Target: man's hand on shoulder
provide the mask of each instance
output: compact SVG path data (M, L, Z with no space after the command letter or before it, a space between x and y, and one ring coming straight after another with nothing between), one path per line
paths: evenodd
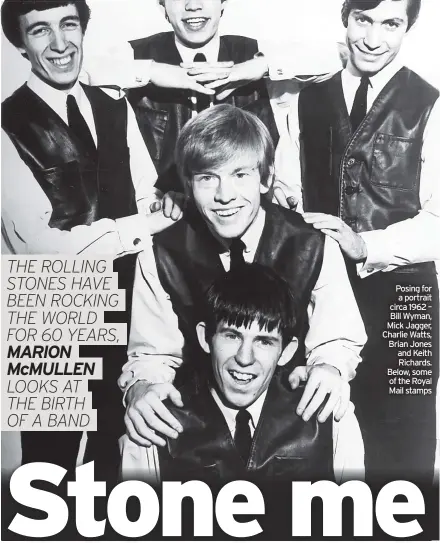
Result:
M283 207L287 209L296 210L299 202L295 196L287 196L281 186L277 185L275 180L273 193L274 195L274 202Z
M315 412L322 406L322 409L318 416L318 421L323 423L333 411L336 422L342 418L348 408L350 397L350 387L347 381L342 378L339 371L334 367L328 364L323 363L309 366L300 366L294 369L289 377L289 381L293 389L297 388L302 381L306 383L304 392L297 408L297 414L303 418L307 422Z
M312 224L314 228L321 230L323 233L332 238L339 244L342 251L345 254L351 259L357 262L365 260L367 256L367 247L365 242L361 236L353 231L342 219L334 216L322 213L312 213L308 212L303 215L305 222Z
M156 433L158 433L175 440L183 429L179 422L163 404L163 400L169 398L176 406L180 407L183 405L180 393L171 383L150 384L145 381L138 381L129 388L126 397L127 407L124 419L126 425L127 433L131 440L141 446L148 447L152 445L162 446L166 446L166 441Z

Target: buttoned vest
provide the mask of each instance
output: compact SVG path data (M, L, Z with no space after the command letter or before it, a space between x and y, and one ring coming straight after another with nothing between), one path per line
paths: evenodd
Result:
M184 363L177 373L177 378L187 370L192 373L202 353L196 335L196 325L202 317L199 311L202 296L215 279L225 273L219 255L222 250L208 229L197 211L190 208L185 218L154 237L154 250L159 278L164 289L170 297L174 311L178 318L179 326L185 340L183 356ZM304 335L308 329L307 310L311 294L321 270L324 247L324 236L303 221L301 215L265 202L266 215L265 226L253 261L271 268L287 281L297 299L299 320L297 334L300 340L300 347L294 357L300 364L304 364Z
M304 207L306 211L324 212L341 217L356 233L385 228L393 223L414 217L421 208L419 196L421 159L424 130L432 108L439 94L437 90L409 69L403 67L387 84L379 94L365 118L356 131L352 133L349 117L343 94L340 72L324 83L312 85L301 92L299 99L299 115Z
M2 126L14 144L20 156L31 171L52 205L52 214L48 225L66 231L78 225L88 225L102 218L116 219L136 213L135 193L130 173L129 150L127 144L127 105L125 100L114 100L98 88L82 86L91 103L96 128L98 145L96 153L87 153L82 143L72 132L69 127L44 101L24 84L2 103Z
M192 114L191 91L180 89L165 89L150 84L141 88L128 90L128 98L135 112L142 135L159 174L159 179L156 186L164 192L171 190L183 190L174 165L174 150L178 135ZM219 103L229 103L256 114L267 126L276 145L278 138L278 132L264 81L258 81L246 85L237 89L226 99ZM131 42L135 59L152 59L156 62L179 66L182 60L176 46L173 32L165 32ZM221 36L218 61L232 61L237 64L252 59L259 49L256 40L240 36Z
M161 480L200 480L214 484L243 479L258 482L270 481L333 480L332 425L331 417L323 424L318 423L315 415L306 423L295 412L304 390L303 386L292 391L287 379L288 373L280 368L275 373L269 386L258 423L255 430L247 464L240 457L224 417L210 392L207 382L197 380L181 389L183 407L176 407L171 401L166 405L182 425L184 430L177 439L168 440L167 447L159 449ZM204 360L204 364L210 364L210 360Z

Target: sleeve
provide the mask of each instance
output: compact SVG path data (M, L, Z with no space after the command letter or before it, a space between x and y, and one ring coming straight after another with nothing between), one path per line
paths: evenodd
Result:
M157 172L139 129L134 112L127 100L127 142L130 152L130 167L133 184L135 189L138 211L143 214L150 214L150 206L153 202L161 199L163 193L154 187L157 180Z
M125 42L109 48L104 52L100 53L92 52L86 55L81 76L82 81L91 85L105 86L106 85L116 85L123 89L139 87L145 86L149 83L152 64L152 60L134 60L133 55L133 50L129 43Z
M123 435L119 440L119 445L121 457L120 476L122 481L132 480L143 481L156 488L160 483L160 469L158 452L156 446L147 447L143 447L131 441L127 435Z
M328 74L333 74L342 68L342 61L345 56L346 48L345 44L330 40L309 39L311 40L295 41L291 40L284 43L266 40L260 40L259 45L260 51L264 53L268 63L270 79L274 81L297 78L299 76L307 76L306 79L314 80L317 75ZM304 81L304 77L300 78Z
M293 196L298 203L296 211L302 213L303 211L302 189L300 155L298 113L298 93L293 100L290 109L287 120L287 128L286 132L281 134L277 147L275 157L275 187L280 187L283 191L286 197Z
M379 271L389 272L400 266L435 260L440 260L440 246L438 242L438 237L440 233L440 188L438 180L440 168L440 155L437 144L440 140L440 100L438 100L431 113L425 130L422 157L420 184L420 198L421 208L418 214L413 218L395 223L382 230L377 230L361 233L367 247L367 257L365 263L357 265L359 276L363 278Z
M173 310L170 298L164 290L159 280L151 243L138 257L136 267L133 294L131 326L128 347L128 362L123 366L121 375L119 379L119 385L124 394L124 398L129 387L139 380L144 380L151 383L173 382L176 370L182 363L182 353L184 340L178 326L178 320Z
M99 254L116 258L123 255L140 251L150 239L151 218L139 214L115 220L102 219L91 224L77 226L68 231L63 231L49 226L52 213L51 204L30 170L21 159L15 147L7 135L3 133L2 142L2 220L2 234L4 243L11 254Z
M356 375L356 367L361 360L360 353L367 339L363 322L348 277L343 257L338 245L333 239L326 237L321 271L311 297L308 309L309 325L309 330L305 339L307 365L321 364L325 363L333 366L338 369L344 379L350 380Z
M365 476L364 455L364 446L358 421L355 415L353 402L350 402L348 410L342 419L337 423L333 418L333 464L335 479L338 485L350 480L364 480Z

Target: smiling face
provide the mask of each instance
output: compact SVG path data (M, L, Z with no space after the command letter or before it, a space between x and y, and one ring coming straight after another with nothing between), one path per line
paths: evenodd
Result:
M408 0L383 0L376 8L364 11L355 9L351 11L348 17L347 36L347 42L350 52L348 68L354 75L374 75L383 69L395 58L399 51L408 26L408 17L407 12Z
M72 3L68 5L42 11L35 10L20 16L19 20L22 45L19 49L21 53L26 55L31 63L32 71L43 80L55 88L64 89L71 88L77 80L82 64L83 52L82 48L83 34L76 6Z
M269 188L262 185L257 156L250 152L247 157L245 154L227 162L224 166L206 171L194 173L190 183L195 203L199 211L212 231L222 239L232 239L243 235L256 218L260 205L261 194L267 193Z
M216 35L221 17L223 8L221 0L165 0L164 5L166 14L178 40L187 47L196 48L200 47L206 44Z
M220 393L224 402L232 407L245 408L252 404L268 387L277 365L283 365L289 361L295 352L297 343L295 338L284 350L280 331L276 329L269 332L265 328L260 329L258 322L254 321L248 327L229 325L225 323L219 323L209 345L205 339L205 328L203 323L198 324L198 335L200 343L203 349L211 354L214 378Z

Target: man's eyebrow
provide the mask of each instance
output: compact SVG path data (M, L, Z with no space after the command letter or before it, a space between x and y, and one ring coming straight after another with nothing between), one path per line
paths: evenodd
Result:
M280 341L280 339L278 335L276 335L269 333L259 333L255 338L255 339L260 340L264 339L265 340Z
M391 18L383 21L382 24L386 24L393 23L403 24L405 21L402 19L398 17L394 17L396 18Z
M26 28L26 32L30 32L34 29L40 26L50 26L50 23L47 21L38 21L32 24L31 24ZM80 20L79 16L75 15L64 16L60 21L60 24L72 20L79 22Z
M235 174L241 171L246 170L254 171L255 170L259 167L257 166L252 166L254 167L248 166L242 166L244 167L239 167L233 170L232 174Z
M239 337L242 337L242 335L236 328L225 325L224 325L220 327L220 332L231 332L235 334Z

